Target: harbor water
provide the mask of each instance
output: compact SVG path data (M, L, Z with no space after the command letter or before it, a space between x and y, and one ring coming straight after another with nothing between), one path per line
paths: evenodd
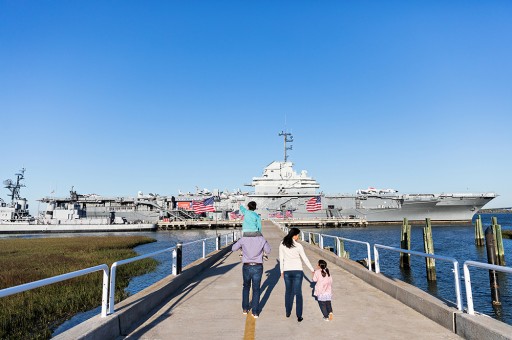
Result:
M379 249L381 274L407 282L441 299L456 303L455 287L452 262L436 261L437 282L428 283L426 276L425 258L411 255L411 270L401 269L399 265L399 253ZM435 254L454 258L458 260L460 269L460 284L464 306L467 307L463 268L463 263L468 260L487 263L486 246L476 247L474 239L474 225L469 225L432 226L432 231ZM493 307L490 293L489 274L488 270L473 267L469 267L472 285L472 292L475 311L492 317L508 324L512 324L512 274L497 273L500 287L501 306ZM373 257L373 245L378 244L400 248L401 226L372 226L367 228L347 229L303 229L308 231L363 241L370 243ZM512 214L481 214L484 232L491 223L491 217L496 216L503 230L512 230ZM349 252L351 260L361 260L368 257L366 246L352 243L345 242L345 250ZM412 226L411 235L411 250L423 252L423 225ZM503 239L506 263L508 267L512 267L512 239ZM334 246L334 241L330 238L324 238L324 246Z

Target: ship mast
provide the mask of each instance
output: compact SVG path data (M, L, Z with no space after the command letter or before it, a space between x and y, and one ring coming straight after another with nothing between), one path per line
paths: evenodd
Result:
M24 168L20 170L20 173L15 174L16 178L17 176L16 183L13 183L13 181L9 179L4 181L3 183L7 189L11 192L11 200L13 203L15 199L20 199L20 188L26 186L20 183L20 181L24 179L24 176L25 168Z
M293 145L287 146L287 143L289 143L293 142L293 137L291 133L287 133L283 131L280 134L279 132L279 136L283 136L284 142L284 162L287 162L288 157L287 154L287 150L291 150L293 149Z

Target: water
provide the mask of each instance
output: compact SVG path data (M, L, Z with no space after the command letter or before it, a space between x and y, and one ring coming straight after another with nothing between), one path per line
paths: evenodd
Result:
M436 261L437 283L428 283L426 278L425 259L421 257L411 255L411 270L404 270L399 267L399 253L379 249L381 273L407 282L443 300L449 301L455 304L456 300L452 262ZM469 224L457 226L432 226L432 230L435 254L452 257L458 260L460 265L460 283L464 304L466 304L466 297L462 266L465 260L477 261L487 263L486 248L476 246L474 240L474 227ZM498 307L492 307L489 283L489 275L487 270L470 267L474 307L475 311L488 315L505 323L512 324L512 274L498 273L501 301L502 305ZM393 247L400 247L400 226L372 226L364 229L309 229L309 231L369 242L372 248L375 243ZM492 216L496 216L503 230L512 229L512 214L482 214L483 230L490 225ZM366 246L352 243L345 242L345 250L349 251L351 260L360 260L368 257ZM423 252L423 226L412 226L411 237L411 250ZM507 265L512 264L512 239L503 239ZM334 246L334 239L324 238L324 246Z

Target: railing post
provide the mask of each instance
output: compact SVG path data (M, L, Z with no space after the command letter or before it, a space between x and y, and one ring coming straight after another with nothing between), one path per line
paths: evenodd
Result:
M220 250L221 246L221 237L219 234L216 239L216 250Z
M374 244L374 250L375 268L375 273L380 273L379 253L377 248Z
M309 244L312 244L311 237L312 233L311 235L311 232L308 233L309 237L308 240Z
M342 257L341 251L342 253L341 246L341 240L338 238L336 238L337 247L338 257Z
M114 313L114 307L115 301L114 303L115 295L115 288L116 274L117 262L116 262L111 266L110 273L110 280L109 301L109 305L108 314L110 314Z
M319 234L319 245L320 249L324 250L322 249L324 249L323 244L323 235L321 234Z
M465 284L466 292L466 297L468 310L468 314L473 315L474 315L474 310L472 292L471 281L469 269L467 264L465 262L463 266Z
M227 247L228 243L228 234L226 234L225 237L225 244Z
M180 241L176 246L176 275L177 275L181 274L182 270L182 249L183 245Z
M206 241L205 238L202 242L203 254L203 258L205 258L206 252Z
M458 261L454 261L453 263L454 267L454 275L455 287L457 298L457 306L458 310L462 311L462 301L460 285L459 269L459 265Z
M106 317L107 315L109 296L108 297L109 282L109 278L108 267L105 267L107 268L103 270L103 279L102 296L102 300L101 317Z
M177 253L176 249L173 249L172 254L172 275L177 275L177 270L176 261Z

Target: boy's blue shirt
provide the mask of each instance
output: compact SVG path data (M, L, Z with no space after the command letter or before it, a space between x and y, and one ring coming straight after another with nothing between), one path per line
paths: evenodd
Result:
M259 215L254 211L247 209L243 206L241 204L240 208L240 212L244 215L244 218L242 226L242 231L245 232L254 232L261 231L261 219Z

